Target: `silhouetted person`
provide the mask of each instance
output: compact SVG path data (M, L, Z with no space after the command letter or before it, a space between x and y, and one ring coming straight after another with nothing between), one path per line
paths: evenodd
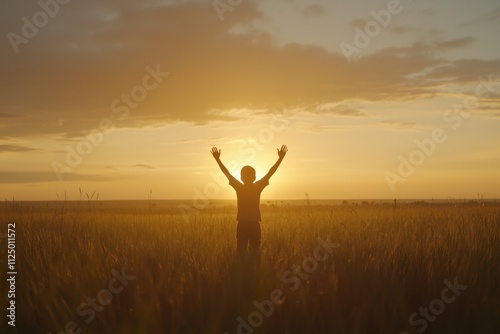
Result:
M238 223L237 228L237 253L241 255L245 254L249 244L250 252L254 255L258 252L261 240L261 232L260 223L261 219L260 206L260 196L263 189L269 184L269 180L276 171L284 158L288 150L286 145L282 145L281 149L277 149L279 158L266 175L261 180L254 182L256 179L256 174L255 169L250 166L244 166L241 170L241 177L242 183L232 176L228 170L220 160L221 151L214 147L212 148L211 152L225 176L227 177L231 186L235 189L237 196L237 209L238 207L237 219Z

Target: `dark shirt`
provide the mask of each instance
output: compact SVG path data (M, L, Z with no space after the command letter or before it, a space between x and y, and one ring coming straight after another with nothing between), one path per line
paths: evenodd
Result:
M269 183L268 178L264 178L251 184L244 184L232 177L229 183L235 190L237 194L237 208L238 206L237 221L261 222L260 203L260 196L262 191Z

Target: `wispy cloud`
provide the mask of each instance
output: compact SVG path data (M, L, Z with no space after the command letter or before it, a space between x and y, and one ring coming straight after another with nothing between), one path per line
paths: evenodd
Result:
M403 34L413 32L419 31L418 30L407 25L394 25L389 28L392 33L399 34Z
M154 169L154 167L150 165L144 164L138 164L134 165L134 167L144 169Z
M440 50L448 49L459 48L469 46L473 43L475 39L471 37L461 37L463 38L452 39L454 40L445 41L441 43L440 42L438 46Z
M306 133L324 133L328 132L345 130L347 128L346 127L333 124L316 123L312 122L304 121L296 121L295 125L299 132Z
M21 114L17 114L12 112L0 112L0 119L4 119L21 118L25 116Z
M306 17L310 18L311 17L317 17L326 14L326 11L324 7L323 7L319 4L311 4L301 9L301 13Z
M381 124L393 130L412 130L416 128L420 127L420 125L414 122L391 121L390 121L382 121Z
M16 184L39 183L54 183L54 176L53 172L24 172L4 171L0 173L0 184ZM104 175L91 175L72 173L74 174L68 174L65 178L66 181L93 181L102 182L117 178Z
M314 106L311 106L302 108L302 111L311 113L334 116L333 115L349 117L368 117L365 113L355 108L350 107L343 104L333 103L325 103Z
M461 27L477 24L499 23L500 23L500 7L494 10L487 13L485 13L471 20L465 22L459 25Z
M20 145L16 145L0 144L0 153L11 152L24 152L35 151L36 149L29 147Z

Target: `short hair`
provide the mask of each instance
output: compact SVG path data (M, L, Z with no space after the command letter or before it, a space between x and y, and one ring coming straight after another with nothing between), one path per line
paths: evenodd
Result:
M243 182L249 181L251 182L255 181L256 177L256 172L254 168L250 166L247 165L247 166L242 167L241 172L241 178Z

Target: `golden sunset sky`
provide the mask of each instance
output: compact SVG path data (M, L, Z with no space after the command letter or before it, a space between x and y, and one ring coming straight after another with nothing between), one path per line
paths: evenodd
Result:
M257 176L263 176L277 159L276 148L288 144L288 154L263 195L263 199L303 199L306 193L313 199L452 198L500 198L500 4L497 0L312 1L305 0L135 1L29 1L5 0L0 5L2 40L0 52L0 199L33 200L54 200L58 197L77 201L80 187L86 192L99 192L101 199L147 199L151 190L154 199L191 199L199 195L212 199L234 198L234 190L219 178L218 168L209 151L214 145L222 149L222 159L239 179L239 168L248 164L257 168Z

